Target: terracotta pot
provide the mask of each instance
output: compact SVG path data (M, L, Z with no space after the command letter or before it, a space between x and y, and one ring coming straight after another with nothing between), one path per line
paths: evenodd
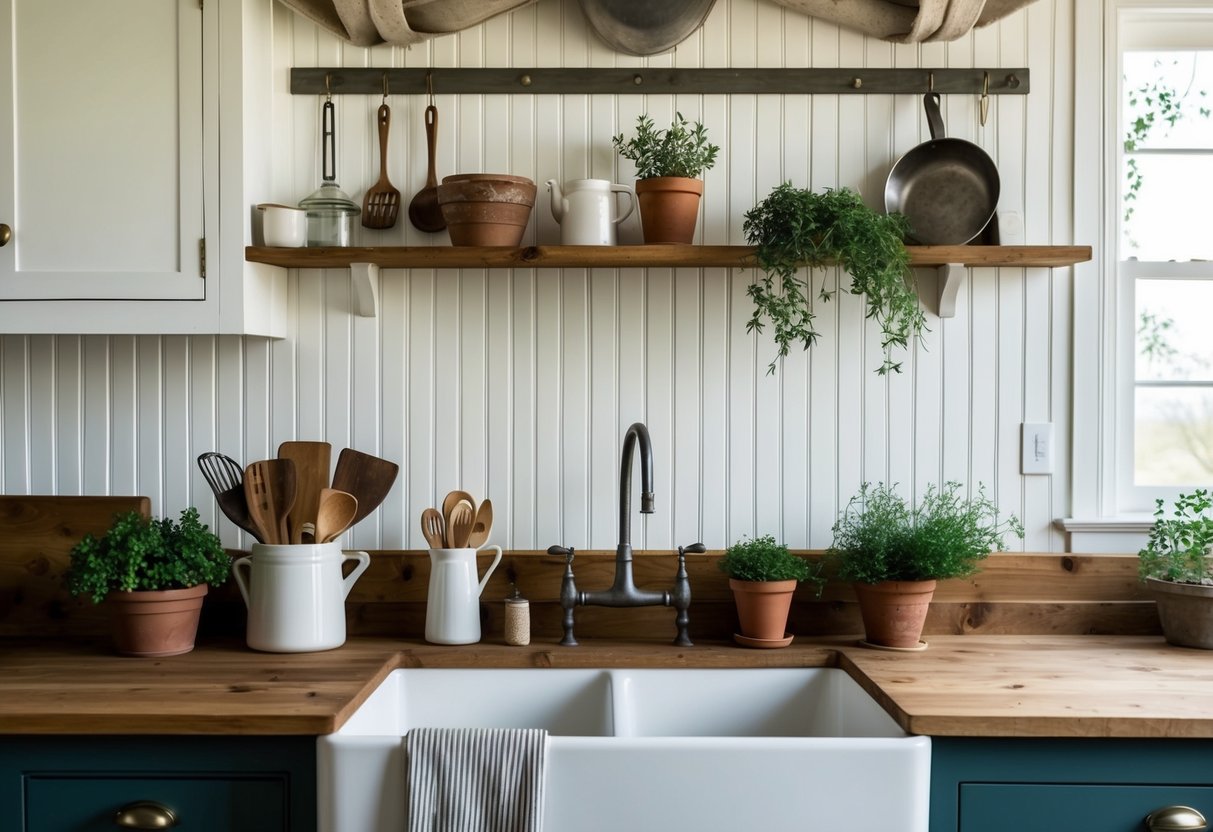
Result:
M646 244L689 244L693 241L700 203L704 188L702 180L679 177L655 177L637 181L635 189L640 210L644 240Z
M208 591L208 584L201 584L191 588L157 591L110 592L106 597L106 604L110 611L114 644L119 654L143 657L160 657L184 654L193 650L203 599Z
M1156 602L1159 617L1166 641L1174 645L1213 650L1213 586L1171 582L1147 577L1146 585Z
M440 207L453 245L462 246L499 246L516 247L520 244L534 204L537 190L534 182L528 178L499 174L462 174L444 177L437 190Z
M776 640L784 638L793 594L797 584L796 580L756 582L729 579L729 585L734 595L742 635L753 639Z
M887 581L875 584L852 584L859 603L867 641L873 644L899 648L914 648L919 646L923 627L936 584L935 580L922 581Z

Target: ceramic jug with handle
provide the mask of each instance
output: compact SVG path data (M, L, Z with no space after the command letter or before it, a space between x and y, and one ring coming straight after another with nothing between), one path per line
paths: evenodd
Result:
M327 544L297 545L253 544L250 557L240 558L233 563L232 573L248 609L247 644L252 649L270 652L309 652L333 649L342 645L346 637L345 600L357 579L370 564L369 554L365 552L343 552L336 541ZM347 561L358 561L353 570L343 577L342 566Z
M553 179L546 182L551 192L551 206L553 215L561 227L561 245L616 245L618 224L630 216L636 205L635 193L631 187L599 179L579 179L566 182L563 188ZM616 194L626 194L627 206L620 212Z
M431 565L426 613L425 638L428 642L448 645L477 643L481 637L479 598L489 578L502 559L502 551L499 546L492 545L481 548L495 551L495 557L482 578L477 578L476 548L429 549Z

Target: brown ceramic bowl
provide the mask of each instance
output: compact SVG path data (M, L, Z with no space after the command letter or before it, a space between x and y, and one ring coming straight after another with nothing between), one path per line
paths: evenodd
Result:
M521 242L535 200L537 189L535 183L527 178L501 174L462 174L444 177L438 188L438 200L453 245L466 246L498 246L517 247Z

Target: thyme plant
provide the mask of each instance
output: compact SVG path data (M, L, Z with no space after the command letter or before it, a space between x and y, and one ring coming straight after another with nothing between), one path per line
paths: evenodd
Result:
M196 508L190 507L182 512L179 524L167 517L159 520L146 518L137 512L120 513L103 536L86 535L70 552L71 565L68 575L68 588L73 595L88 594L99 604L110 591L157 590L187 588L203 583L215 586L225 582L230 572L230 560L219 540L200 520Z
M1148 577L1173 582L1213 585L1213 559L1209 556L1213 541L1213 503L1207 490L1197 489L1191 494L1180 494L1176 501L1172 518L1165 517L1164 502L1161 498L1156 503L1155 522L1150 532L1146 548L1139 551L1139 574L1144 579Z
M681 113L676 113L676 117L668 130L657 130L650 116L643 114L638 117L636 137L625 141L623 133L613 137L612 142L619 155L634 162L637 169L636 179L660 177L682 177L695 179L714 166L719 147L708 142L706 129L702 122L688 123Z
M978 570L978 563L992 552L1005 548L1005 536L1011 534L1023 538L1023 526L1015 516L1000 519L997 507L986 495L981 485L973 498L961 497L959 482L947 482L941 490L929 485L919 505L912 507L888 485L864 483L857 494L851 499L833 528L834 540L826 556L837 564L838 578L849 582L868 583L949 579L971 575Z
M820 563L812 564L803 558L792 555L786 545L778 544L772 535L767 535L748 540L744 538L726 549L724 556L718 562L718 568L734 579L744 581L773 581L794 580L800 582L808 580L816 583L819 592L824 580L820 575L821 569Z
M910 259L903 242L909 227L902 214L879 214L864 204L855 191L830 189L817 193L784 182L745 215L743 230L749 243L757 247L756 260L765 275L747 288L755 307L746 331L762 332L767 321L771 324L778 354L767 369L773 375L778 361L787 355L793 342L808 350L816 341L811 278L801 276L801 267L817 268L837 263L852 277L847 292L866 297L867 315L879 325L884 359L877 373L900 372L901 364L892 360L892 348L907 348L910 337L919 335L925 327L925 317L915 292L906 282ZM835 295L823 282L814 295L822 301L828 301Z

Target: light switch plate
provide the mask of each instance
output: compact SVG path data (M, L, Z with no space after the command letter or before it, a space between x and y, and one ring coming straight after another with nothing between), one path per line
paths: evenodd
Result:
M1054 443L1052 423L1023 423L1021 436L1022 440L1022 450L1021 473L1026 475L1053 474Z

